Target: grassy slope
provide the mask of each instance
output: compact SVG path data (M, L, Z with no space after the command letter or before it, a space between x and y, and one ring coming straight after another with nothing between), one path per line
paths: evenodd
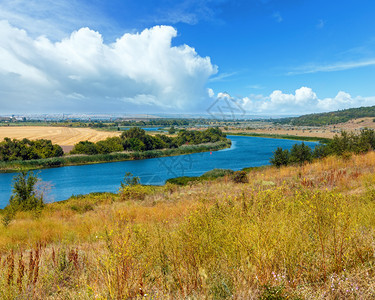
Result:
M352 119L362 118L367 117L375 117L375 106L370 107L365 107L353 108L331 112L325 113L320 113L304 115L299 117L281 119L277 121L279 121L282 123L288 123L293 125L304 126L318 126L335 124L342 123L346 122Z
M0 243L2 271L0 277L0 299L13 298L17 295L24 297L85 299L124 298L146 295L154 298L173 299L190 297L223 299L232 296L236 299L255 299L276 294L294 299L369 299L374 297L375 280L374 257L375 222L375 152L350 157L345 160L333 156L308 165L277 169L272 167L251 170L248 176L251 182L245 184L235 184L228 177L184 187L169 185L162 187L137 186L129 188L122 194L96 194L78 197L64 202L49 204L40 215L36 213L19 213L8 228L0 228Z

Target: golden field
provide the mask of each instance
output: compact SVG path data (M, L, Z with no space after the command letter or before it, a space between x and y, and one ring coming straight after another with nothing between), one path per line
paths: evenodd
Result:
M48 204L41 212L19 212L7 227L0 226L0 299L250 299L375 299L375 152L362 155L345 156L345 158L331 157L305 165L278 168L268 167L250 170L248 183L234 183L229 176L183 187L168 184L162 187L130 186L118 194L96 194L76 197L64 202Z
M120 132L112 132L100 131L89 128L77 128L65 127L31 126L11 126L7 127L3 126L5 127L0 127L0 141L7 137L13 139L21 139L26 138L31 140L42 139L47 139L52 141L52 143L57 144L61 146L72 146L81 141L87 141L95 142L106 139L108 137L120 136Z

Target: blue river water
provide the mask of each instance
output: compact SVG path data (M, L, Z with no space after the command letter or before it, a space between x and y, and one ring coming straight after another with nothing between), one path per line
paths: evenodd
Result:
M46 198L47 202L66 200L72 195L85 194L93 192L117 192L126 172L130 172L135 176L139 176L142 184L163 185L168 178L184 176L199 176L206 172L215 168L238 170L249 167L268 165L270 158L278 146L289 150L293 144L302 142L293 140L239 136L228 136L232 141L232 148L217 151L142 160L64 167L34 171L42 181L47 183L51 188ZM0 178L0 208L5 207L8 203L12 187L12 179L16 173L1 173ZM304 142L313 148L317 143L310 142Z

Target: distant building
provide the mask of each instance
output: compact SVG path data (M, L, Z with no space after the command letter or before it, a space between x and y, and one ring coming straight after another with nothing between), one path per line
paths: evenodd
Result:
M9 117L0 117L0 122L6 122L9 121L7 122L11 121L11 118Z

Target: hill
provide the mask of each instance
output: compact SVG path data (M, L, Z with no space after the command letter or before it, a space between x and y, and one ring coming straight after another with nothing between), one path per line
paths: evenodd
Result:
M4 226L0 226L0 259L2 267L0 274L0 299L136 299L145 297L149 299L333 299L373 299L375 276L374 268L375 196L375 151L362 155L346 156L342 158L331 156L310 164L277 168L265 167L247 170L248 183L238 183L228 174L218 179L200 181L183 186L169 184L159 187L136 185L126 186L117 194L95 194L73 197L66 201L48 204L42 211L18 212L10 222L3 219Z
M332 125L346 122L350 120L355 119L369 117L375 117L375 106L368 107L353 108L331 112L325 113L321 113L304 115L299 117L286 118L280 119L275 121L275 123L284 124L288 124L298 126L317 126Z

